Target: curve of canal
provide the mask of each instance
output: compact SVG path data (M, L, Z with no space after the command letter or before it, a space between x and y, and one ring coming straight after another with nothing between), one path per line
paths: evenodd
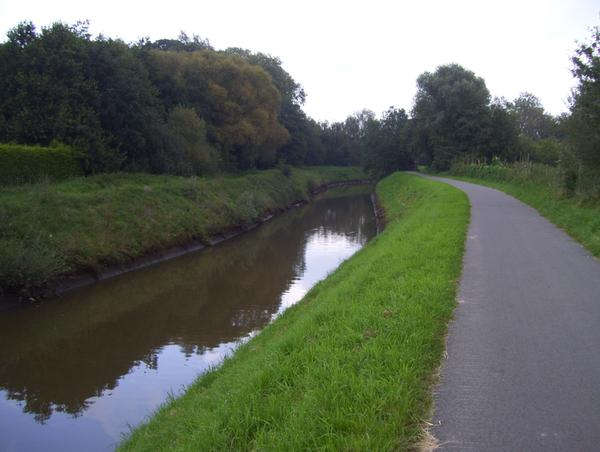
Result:
M248 339L285 309L302 298L306 291L376 235L376 224L370 196L372 185L334 187L316 196L314 200L241 235L213 246L75 290L43 305L29 305L0 314L0 451L104 451L113 449L129 426L137 425L171 394L176 395L200 373L217 364L241 342Z

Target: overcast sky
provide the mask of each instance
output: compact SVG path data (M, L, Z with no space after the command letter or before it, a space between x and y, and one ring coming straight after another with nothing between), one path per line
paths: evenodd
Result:
M0 0L0 36L5 39L6 32L27 19L39 29L56 21L72 24L81 20L90 20L90 31L94 37L101 33L108 37L134 42L143 37L176 39L181 31L207 39L218 50L233 46L270 54L281 59L284 67L298 83L302 84L308 96L303 110L315 120L341 121L354 112L367 108L379 115L391 106L411 110L416 88L416 79L424 71L434 72L438 65L457 63L483 77L492 95L512 100L525 91L537 96L550 114L559 114L567 110L566 101L575 82L570 73L570 57L576 47L575 41L586 41L590 35L589 28L599 25L600 2L596 0L506 0L499 2L476 0L416 0L404 1L362 0L308 0L295 2L263 0L189 0L150 2L146 1L110 0L84 2L71 0Z

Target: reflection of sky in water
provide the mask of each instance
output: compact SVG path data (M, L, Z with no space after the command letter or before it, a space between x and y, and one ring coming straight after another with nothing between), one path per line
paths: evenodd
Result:
M359 243L355 238L344 235L331 233L321 229L313 231L308 240L305 253L305 267L303 272L297 276L287 291L282 294L280 307L275 317L279 315L286 309L301 299L308 291L312 286L325 277L339 266L341 262L348 258L363 246L363 243Z
M115 445L120 439L120 433L128 431L128 423L133 427L144 420L171 394L177 396L184 388L183 384L179 387L172 387L172 381L191 382L200 373L217 364L236 347L237 343L227 343L199 354L187 355L181 352L181 346L173 344L163 347L157 354L159 371L155 369L149 369L144 362L132 368L128 374L121 377L117 385L113 390L107 391L100 397L91 398L89 408L77 420L64 413L56 413L43 425L37 423L9 422L20 417L22 408L18 403L12 400L0 400L0 433L3 445L3 452L60 450L61 452L89 450L112 450L110 446L95 447L98 445ZM58 449L48 449L49 443L61 445ZM70 438L67 443L59 438ZM72 428L77 421L77 429Z

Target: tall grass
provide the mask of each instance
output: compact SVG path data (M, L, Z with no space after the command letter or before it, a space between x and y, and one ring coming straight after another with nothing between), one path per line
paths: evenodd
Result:
M209 243L211 235L250 225L264 217L301 201L308 200L311 189L333 182L366 178L359 168L294 168L287 177L278 170L258 171L212 178L186 178L169 175L130 174L118 173L76 178L58 183L48 180L23 186L0 187L0 291L40 288L66 272L88 271L99 274L107 265L129 263L135 258L196 241Z
M421 437L421 425L428 417L432 401L430 389L442 356L447 323L452 315L469 217L469 206L465 194L450 186L398 172L378 184L377 192L390 221L385 231L309 291L302 301L290 308L258 335L243 345L221 365L200 376L183 394L171 397L148 421L131 432L119 449L125 451L234 450L238 451L363 450L376 451L413 450Z

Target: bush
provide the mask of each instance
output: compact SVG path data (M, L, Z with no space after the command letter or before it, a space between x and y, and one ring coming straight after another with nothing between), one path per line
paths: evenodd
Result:
M73 176L83 175L82 164L83 154L70 147L60 144L55 144L50 147L0 144L0 185L16 185L36 182L49 177L56 180L61 180Z

